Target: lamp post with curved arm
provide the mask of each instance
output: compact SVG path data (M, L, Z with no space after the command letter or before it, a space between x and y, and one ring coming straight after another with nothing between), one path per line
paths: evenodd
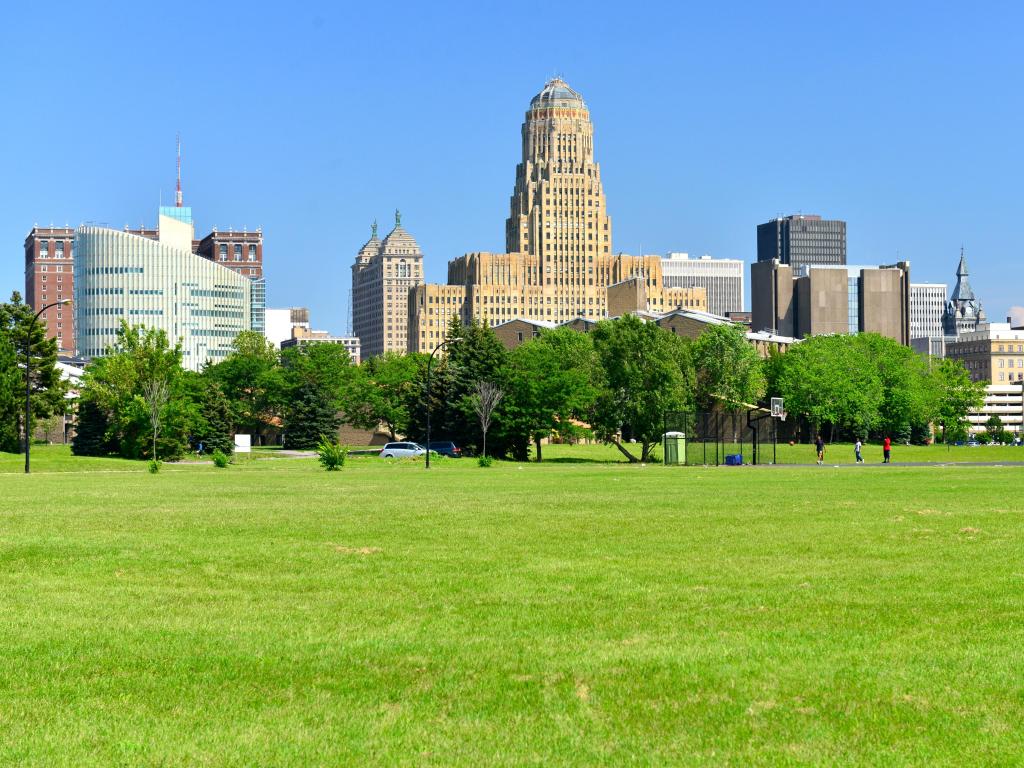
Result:
M32 335L36 324L40 316L51 307L71 304L71 299L64 299L45 306L35 314L28 328L25 344L25 370L26 384L25 407L24 437L25 451L25 474L30 473L30 455L31 433L30 423L31 419L31 355Z
M429 470L430 466L430 450L431 424L430 376L432 363L434 356L443 346L463 340L459 337L442 340L432 351L428 360L426 380L426 444L426 451L425 468Z

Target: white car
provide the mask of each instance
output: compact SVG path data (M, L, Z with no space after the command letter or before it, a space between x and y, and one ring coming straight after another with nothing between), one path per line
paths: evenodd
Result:
M421 456L427 452L421 445L410 442L393 442L385 445L381 451L380 457L385 458L401 458Z

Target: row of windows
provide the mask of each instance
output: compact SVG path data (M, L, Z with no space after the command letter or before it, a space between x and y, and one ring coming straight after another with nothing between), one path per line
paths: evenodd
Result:
M101 274L105 275L112 274L143 274L144 271L142 267L99 267L95 268L86 269L86 274Z
M89 288L83 290L83 294L88 296L101 295L123 295L125 289L121 288Z
M163 295L163 289L130 289L128 294L135 295Z
M219 310L193 309L191 314L194 316L232 318L243 318L243 312L239 311Z
M244 294L243 289L227 289L223 290L203 289L194 289L190 291L190 296L201 297L207 297L228 299L241 298Z
M138 315L150 316L157 315L163 315L164 313L163 309L157 309L148 308L144 309L129 309L128 314L133 316Z
M64 258L65 252L64 241L57 241L55 245L54 254L54 258ZM50 258L49 253L49 246L48 241L43 241L40 243L39 258ZM70 253L73 258L73 245L70 250Z
M48 265L42 264L40 267L39 271L43 273L48 272ZM59 273L64 271L64 265L55 265L55 271ZM69 264L68 268L68 272L74 271L73 269Z
M228 245L222 242L219 246L219 261L228 261ZM234 244L233 249L233 261L242 261L242 244ZM248 261L256 261L257 257L257 246L251 243L248 247Z

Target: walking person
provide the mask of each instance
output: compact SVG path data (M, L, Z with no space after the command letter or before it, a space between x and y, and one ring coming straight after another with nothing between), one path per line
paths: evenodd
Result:
M891 453L891 442L890 437L886 436L883 442L883 449L884 459L883 463L890 463Z
M863 463L862 450L862 440L858 437L855 443L855 453L856 463Z
M825 445L822 437L820 433L817 436L815 444L817 453L817 464L822 466L823 462Z

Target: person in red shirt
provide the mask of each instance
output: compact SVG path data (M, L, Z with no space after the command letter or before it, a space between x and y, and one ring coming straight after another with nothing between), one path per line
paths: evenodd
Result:
M883 463L890 463L891 451L891 442L890 437L886 436L883 442L883 447L884 459Z

